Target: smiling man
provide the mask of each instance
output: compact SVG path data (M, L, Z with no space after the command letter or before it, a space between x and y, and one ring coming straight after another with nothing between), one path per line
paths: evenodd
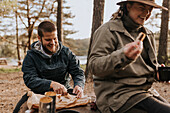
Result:
M54 54L59 48L58 40L57 35L56 29L55 31L51 31L53 30L49 28L47 29L45 29L43 28L47 26L43 26L45 25L43 23L39 25L38 32L38 38L42 45L41 45L44 53L50 55Z
M94 33L93 38L92 46L89 57L89 69L94 76L94 89L96 96L96 103L99 109L103 113L170 113L170 104L164 99L152 88L152 83L156 80L157 74L156 76L157 68L159 65L157 61L156 50L155 46L156 46L154 38L153 33L144 26L145 21L150 17L153 8L161 8L167 10L167 8L158 5L152 0L126 0L116 3L121 6L115 14L114 12L112 19L108 22L99 27ZM144 32L142 41L137 37Z
M85 82L84 71L80 68L79 61L76 57L74 53L72 53L70 49L62 45L62 44L59 40L58 42L56 27L54 24L49 21L44 21L39 24L38 29L38 39L39 41L34 42L31 47L33 47L27 53L23 62L22 70L23 72L23 78L25 83L27 87L31 89L34 93L43 94L48 91L53 91L59 94L66 94L68 89L71 88L69 84L71 78L70 78L69 74L70 74L74 82L74 87L72 93L76 94L79 99L83 96L83 90ZM27 95L24 95L17 105L14 111L14 113L18 112L22 104L28 99Z
M68 48L64 46L58 41L56 28L54 24L49 21L45 21L41 23L40 23L38 27L38 39L39 41L33 43L32 45L32 49L28 51L26 56L24 60L22 70L24 74L23 76L25 84L33 91L36 93L40 93L43 94L43 93L52 89L56 92L60 94L62 94L67 93L67 89L70 88L69 83L70 78L69 75L70 73L74 81L74 86L73 93L77 94L78 97L81 97L83 93L84 81L84 75L83 70L79 67L79 62L76 58L76 57Z

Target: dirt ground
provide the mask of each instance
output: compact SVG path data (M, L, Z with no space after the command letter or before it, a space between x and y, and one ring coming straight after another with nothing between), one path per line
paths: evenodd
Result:
M24 82L22 78L22 72L15 72L13 73L0 73L0 113L12 113L13 110L19 100L22 96L23 95L29 90L24 84ZM169 102L170 102L170 84L166 83L154 83L153 86L160 94L163 97ZM90 83L86 83L85 88L84 94L85 93L87 95L94 96L93 84L91 81Z

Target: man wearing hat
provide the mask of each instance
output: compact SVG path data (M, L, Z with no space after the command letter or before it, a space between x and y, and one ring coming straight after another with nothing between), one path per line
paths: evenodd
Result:
M157 68L159 65L157 61L155 42L153 34L151 31L144 27L144 23L150 16L153 8L160 8L167 11L167 8L158 5L152 0L127 0L120 2L116 4L121 6L118 11L112 15L112 19L108 22L98 28L93 35L93 39L92 46L89 58L89 69L94 76L94 88L96 96L96 103L99 110L103 113L170 113L170 104L157 93L155 89L151 88L153 82L156 81L157 75ZM145 33L143 41L136 39L141 32Z

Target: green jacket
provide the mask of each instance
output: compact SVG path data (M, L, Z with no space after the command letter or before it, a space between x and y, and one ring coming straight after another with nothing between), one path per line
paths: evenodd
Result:
M151 95L147 90L150 88L154 80L154 77L157 65L158 65L155 52L156 53L154 37L152 32L145 28L144 29L147 35L145 39L145 44L144 49L147 50L148 60L150 63L146 64L146 63L141 55L135 60L131 60L126 57L123 52L123 47L127 44L134 41L136 38L132 37L124 27L122 22L119 18L115 20L111 20L98 28L94 34L93 39L92 46L89 58L89 69L94 76L94 88L96 96L96 102L98 107L102 113L108 113L113 110L114 111L119 110L129 99L132 104L125 109L128 109L137 103ZM133 98L131 101L131 97Z

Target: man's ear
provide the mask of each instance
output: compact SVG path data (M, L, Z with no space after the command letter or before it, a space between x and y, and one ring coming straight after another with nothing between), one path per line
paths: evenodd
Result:
M37 36L39 41L41 42L41 38L38 34Z
M128 13L130 9L131 8L131 4L129 3L127 3L126 6Z

